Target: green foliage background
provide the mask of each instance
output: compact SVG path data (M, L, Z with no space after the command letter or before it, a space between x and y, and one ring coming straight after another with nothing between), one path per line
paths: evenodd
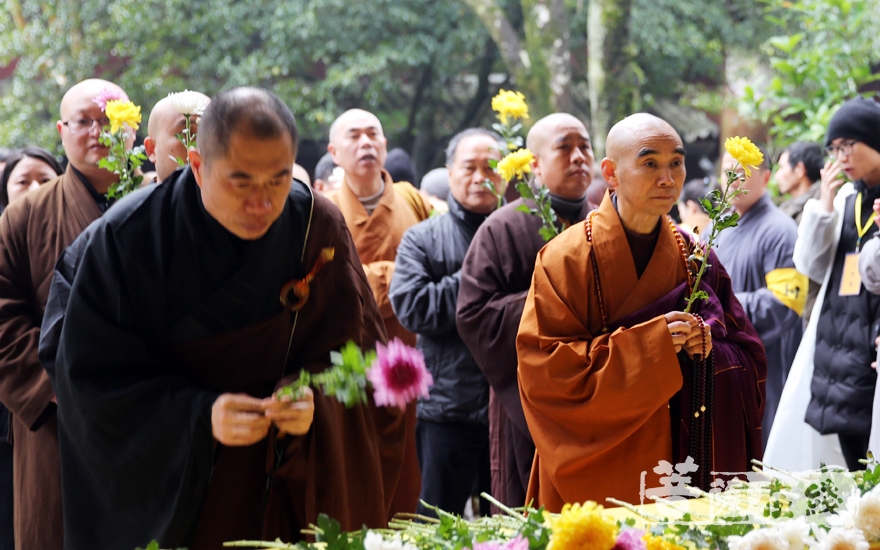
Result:
M168 93L186 88L213 94L232 86L253 83L276 91L294 110L304 138L324 142L330 121L344 109L360 106L375 112L382 121L392 146L403 146L413 155L420 173L443 163L442 148L453 133L474 124L487 126L493 121L488 102L500 87L515 87L495 43L474 11L462 0L253 0L248 2L163 0L4 0L6 8L0 15L0 67L15 63L12 77L0 82L0 144L11 147L34 143L61 153L55 126L59 100L70 84L97 75L120 84L147 115L153 104ZM688 104L708 93L719 106L725 83L725 61L729 55L764 56L791 86L783 86L772 103L777 107L804 90L796 80L785 75L785 60L809 79L826 79L826 87L836 87L842 80L827 80L830 72L857 76L846 81L845 94L862 82L867 62L865 36L880 34L868 17L856 31L847 17L816 23L793 8L779 15L781 0L634 0L629 15L631 43L628 53L639 81L636 108L645 108L661 97ZM587 17L590 0L564 0L571 66L571 103L576 114L588 119L590 108L587 87ZM519 35L539 0L495 0ZM791 49L797 55L813 56L802 66L786 58L782 42L761 49L770 36L804 35ZM796 6L847 5L877 7L878 0L804 0ZM547 98L532 98L532 122L546 113ZM822 64L822 52L836 44L832 63ZM770 100L758 109L764 120L779 123L760 109L769 109ZM823 24L821 34L809 29Z

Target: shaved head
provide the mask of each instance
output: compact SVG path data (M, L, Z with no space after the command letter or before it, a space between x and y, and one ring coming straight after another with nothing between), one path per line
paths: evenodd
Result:
M537 121L530 130L527 137L527 146L534 156L532 168L538 183L546 186L550 193L564 199L576 201L584 198L592 180L594 165L594 156L590 137L585 124L577 118L567 113L553 113Z
M67 120L78 106L79 102L84 99L90 101L97 96L105 89L115 90L124 94L125 93L120 86L111 82L101 79L96 78L84 80L74 85L66 92L62 98L60 106L60 115L62 120Z
M638 155L646 144L656 137L664 137L676 140L681 147L682 155L684 150L680 137L675 129L666 121L648 113L636 113L621 120L611 128L606 140L606 156L617 161L631 154L635 148Z
M344 131L346 126L355 121L364 120L374 124L380 134L384 135L381 123L377 117L371 112L361 109L350 109L341 114L331 125L329 133L329 141L332 143L338 143L341 137L339 132Z
M186 129L186 121L184 115L177 110L171 98L166 96L155 104L150 114L148 122L148 135L144 142L148 158L156 165L157 179L161 183L179 167L178 163L175 159L187 160L187 152L184 146L176 136ZM193 115L191 119L191 130L197 135L197 116ZM207 96L199 92L191 92L203 97L207 101L211 101Z
M658 117L645 113L638 113L625 118L612 127L606 141L606 155L601 164L603 176L617 196L618 212L625 227L638 233L650 233L663 215L670 211L677 201L686 176L684 163L685 151L681 138L672 126Z
M527 135L526 144L527 148L534 153L544 147L552 136L562 128L574 128L581 129L585 135L588 135L585 124L577 118L572 115L565 113L554 113L540 119L532 126Z
M384 135L381 123L373 113L360 109L350 109L338 117L331 126L330 131L328 149L335 164L345 170L345 181L354 194L360 197L370 196L380 191L383 182L383 170L387 155L387 139Z
M106 122L106 116L101 107L93 101L104 89L125 93L117 84L101 79L87 79L72 86L63 96L60 105L60 118L56 125L65 153L71 165L84 175L92 187L99 193L105 193L111 184L117 180L118 176L100 167L98 163L110 153L108 148L100 144L101 131ZM128 131L126 143L129 148L134 144L135 132ZM71 131L70 125L73 120L75 131ZM84 123L91 126L81 127Z

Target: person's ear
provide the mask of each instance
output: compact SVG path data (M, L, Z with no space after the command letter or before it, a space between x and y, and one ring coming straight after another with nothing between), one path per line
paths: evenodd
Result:
M602 175L609 187L616 190L619 185L619 182L616 176L616 171L617 169L615 161L607 157L604 157L600 164Z
M56 128L58 132L59 136L63 135L62 134L62 129L63 125L62 121L58 120L56 123Z
M155 153L155 149L156 145L155 141L151 136L147 136L144 140L144 148L148 158L151 162L155 164L156 160Z
M198 185L202 189L203 181L203 173L204 167L200 153L197 149L191 149L188 153L189 160L192 171Z
M531 168L535 178L540 179L542 175L541 172L541 163L539 158L537 155L533 155L533 159L531 162Z
M794 172L798 179L803 179L806 175L806 169L805 165L803 161L800 161L794 168Z

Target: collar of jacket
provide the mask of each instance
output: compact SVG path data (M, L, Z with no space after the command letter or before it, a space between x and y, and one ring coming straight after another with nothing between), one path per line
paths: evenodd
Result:
M469 211L459 204L450 193L446 200L449 207L449 215L451 215L456 223L464 229L470 238L473 238L478 228L488 217L492 213L486 214L480 214Z

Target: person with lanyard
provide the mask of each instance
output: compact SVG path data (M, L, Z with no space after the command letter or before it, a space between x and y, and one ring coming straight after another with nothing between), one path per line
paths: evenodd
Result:
M822 170L820 198L806 202L794 254L795 267L813 280L822 284L812 317L800 346L779 406L785 413L785 420L778 415L769 439L764 461L789 471L816 468L821 464L845 464L851 470L865 469L859 461L867 456L877 372L871 366L876 354L874 342L880 332L880 297L865 288L859 268L863 245L874 239L878 229L872 206L880 197L880 104L859 97L844 103L832 118L827 131L826 151L830 159Z

